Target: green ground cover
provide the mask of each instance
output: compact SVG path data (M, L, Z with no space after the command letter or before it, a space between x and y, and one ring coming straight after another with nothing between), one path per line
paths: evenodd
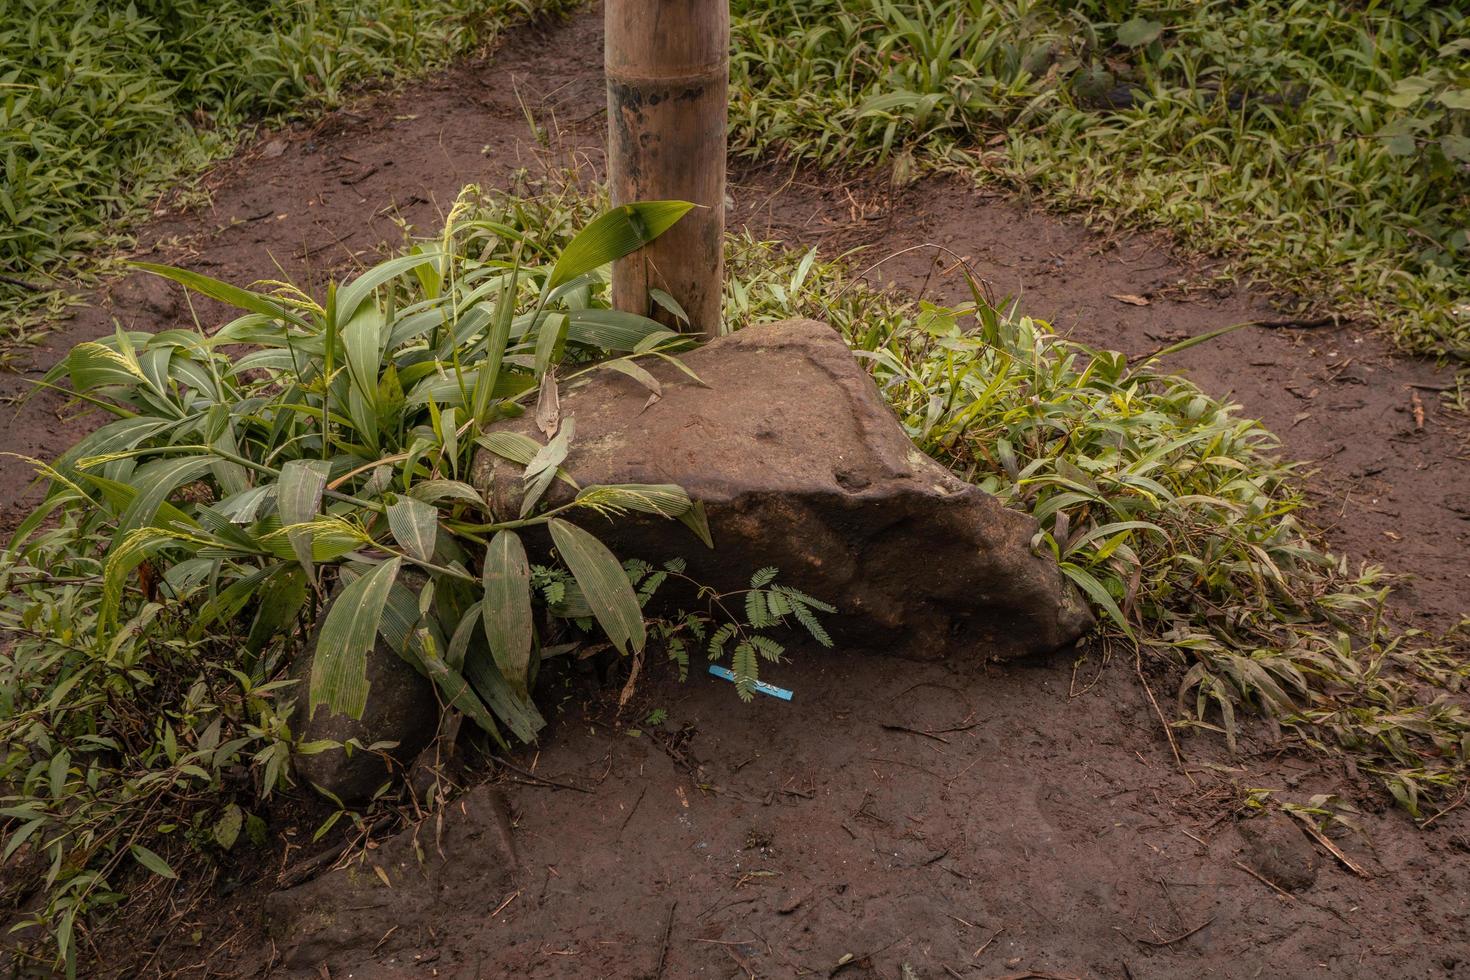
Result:
M0 322L0 343L14 344L41 328L60 310L64 298L53 286L73 285L96 273L110 250L128 247L127 229L162 195L179 188L211 162L229 154L253 122L302 116L337 105L354 85L423 73L488 42L511 23L570 5L560 0L308 0L262 3L249 0L3 0L0 4Z
M540 661L582 641L658 651L681 663L732 654L737 674L783 651L757 633L787 617L809 629L819 602L785 592L766 569L751 582L759 607L732 631L640 619L638 602L665 576L633 561L623 566L569 529L581 508L650 510L689 519L695 506L677 487L583 488L575 504L549 511L535 505L569 448L570 424L549 441L476 438L485 422L537 406L546 366L561 362L567 384L606 356L636 379L639 360L675 354L686 341L648 320L607 310L606 271L587 269L628 243L575 235L598 212L598 194L536 185L528 198L466 196L442 234L314 299L286 285L253 292L177 273L243 313L223 329L134 332L79 345L53 376L114 419L48 468L48 498L0 555L0 625L11 641L0 663L0 831L6 859L24 855L45 886L32 955L74 965L82 930L151 875L169 880L237 848L264 844L264 815L292 781L290 755L340 749L305 741L289 705L309 700L360 709L365 692L352 665L377 634L400 649L491 742L533 739L541 720L533 698ZM730 242L726 311L730 327L791 316L821 316L840 328L917 444L957 473L1039 520L1036 547L1051 551L1099 616L1100 647L1161 684L1159 720L1188 753L1187 732L1214 733L1228 749L1253 745L1263 716L1302 751L1349 755L1412 815L1425 818L1462 789L1470 760L1463 641L1398 630L1385 623L1383 573L1332 554L1296 516L1304 499L1270 432L1150 359L1137 363L1057 337L1046 324L994 307L978 284L964 307L940 308L865 288L842 266L741 238ZM498 524L463 475L477 445L530 465L522 520ZM514 528L548 521L568 568L527 569ZM314 620L333 654L304 686L289 673ZM533 619L561 630L548 648L523 636ZM435 584L416 595L396 579L410 565ZM1311 818L1351 820L1351 812L1321 800Z
M1260 0L1256 2L993 0L735 0L732 123L735 146L749 154L781 153L833 167L892 161L899 180L925 166L939 166L1033 190L1052 205L1086 212L1101 222L1161 226L1177 232L1184 247L1232 257L1230 270L1381 324L1406 349L1470 362L1470 11L1462 5L1408 0Z

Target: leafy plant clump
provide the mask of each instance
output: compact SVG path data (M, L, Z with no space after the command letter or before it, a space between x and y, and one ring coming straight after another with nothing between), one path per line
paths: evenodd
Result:
M258 293L169 272L250 312L213 333L124 334L78 348L51 379L116 417L46 470L52 492L1 562L0 623L13 639L0 663L1 815L6 860L35 863L47 891L43 922L72 963L87 915L124 900L132 875L172 876L197 856L265 838L263 801L287 782L291 752L320 750L291 728L289 701L354 702L357 656L373 637L354 611L382 607L376 625L435 679L445 700L490 730L525 737L541 723L530 693L538 663L586 626L632 654L662 646L681 669L696 651L728 658L743 695L752 690L774 621L789 619L821 641L820 601L790 592L765 569L738 595L697 591L693 612L647 623L641 607L683 571L614 560L575 521L579 510L654 510L701 526L696 505L674 487L577 488L575 501L553 512L541 503L576 433L564 418L549 441L478 435L481 421L543 404L541 393L595 371L676 355L684 341L655 323L606 310L602 277L581 267L634 244L674 213L596 224L597 199L575 188L528 198L465 199L441 236L330 291L322 303L284 286ZM973 304L953 309L909 302L850 281L841 267L750 240L731 240L727 325L806 314L838 325L918 444L955 471L1039 519L1037 547L1050 548L1099 613L1108 645L1127 647L1143 669L1172 664L1180 681L1175 728L1218 732L1230 746L1252 745L1242 714L1264 715L1314 751L1349 753L1415 814L1465 781L1470 721L1460 701L1467 670L1463 656L1385 624L1382 573L1327 554L1296 516L1303 503L1268 431L1159 367L1058 339L1044 324L994 308L977 285ZM494 515L464 476L473 452L497 452L526 466L524 514ZM302 692L283 678L317 607L332 621L330 667ZM559 565L528 566L517 535L534 523L558 538ZM433 584L415 596L400 577L411 567Z
M1462 700L1470 670L1465 651L1385 623L1388 587L1382 570L1332 555L1298 516L1304 505L1293 465L1278 458L1279 442L1263 425L1162 368L1156 356L1138 363L1058 337L1045 323L997 309L972 280L973 302L957 309L917 303L845 279L842 269L747 240L733 252L728 315L736 324L802 315L826 319L841 329L918 445L959 475L1036 517L1042 529L1035 546L1051 551L1103 620L1105 642L1137 656L1141 683L1145 661L1179 669L1175 727L1216 732L1236 751L1243 739L1241 714L1264 716L1314 750L1347 752L1416 817L1426 802L1461 790L1470 774L1470 715Z
M1411 0L1375 3L1274 0L1239 4L1154 0L1146 3L958 0L804 0L776 5L738 0L732 7L736 54L732 64L731 135L746 154L778 151L831 166L892 160L898 180L923 164L1035 188L1049 201L1109 220L1165 226L1181 233L1189 245L1236 258L1235 269L1383 324L1407 349L1470 361L1470 20L1462 6Z
M518 20L571 8L564 0L315 0L259 3L248 0L143 0L126 4L81 0L8 0L0 24L0 310L6 317L0 345L22 340L61 300L51 285L78 275L84 254L125 246L127 223L185 177L232 151L252 120L290 117L339 105L354 84L368 79L395 78L430 70L492 38Z
M690 341L653 320L607 308L603 267L662 233L691 207L676 201L615 208L571 235L572 221L507 201L494 212L455 208L442 235L330 288L320 302L285 284L256 292L163 266L145 267L244 312L215 331L124 332L76 347L45 379L113 418L40 471L50 488L42 504L21 524L1 565L0 624L13 638L0 662L0 807L6 862L23 852L44 864L44 901L29 924L49 929L60 961L75 967L77 926L92 912L118 902L131 865L171 879L170 851L229 850L245 828L260 836L259 803L289 782L291 754L336 750L334 743L305 742L291 706L360 717L370 696L365 661L380 636L436 685L441 700L499 742L532 740L544 723L531 696L542 657L577 647L578 628L596 629L617 653L641 658L649 633L641 606L669 573L621 563L577 518L639 512L685 521L693 547L710 538L700 507L675 485L578 486L562 467L574 437L575 417L559 417L556 390L600 370L642 373L638 361L675 358ZM761 632L788 616L806 623L821 603L771 583L772 572L749 593L750 616L731 645L743 695L756 678L749 651L778 659L781 646ZM517 514L496 514L467 475L475 453L493 452L524 466L524 492ZM725 624L702 614L655 626L656 638L680 657L689 631L710 632L710 658L724 655ZM321 609L307 690L297 690L285 672ZM532 405L547 442L487 427ZM532 568L521 532L544 529L561 564ZM556 479L573 485L575 497L554 507L542 502Z

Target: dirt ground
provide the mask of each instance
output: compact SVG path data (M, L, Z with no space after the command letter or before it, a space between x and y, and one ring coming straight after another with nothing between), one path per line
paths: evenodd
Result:
M1183 738L1184 768L1177 766L1129 654L1088 650L1084 656L996 667L961 649L942 665L802 650L766 677L796 696L741 706L727 683L699 674L684 684L657 674L641 688L641 709L668 711L657 730L611 717L608 693L585 678L562 679L561 706L540 747L516 757L523 774L473 788L413 834L384 843L354 865L287 894L272 894L273 875L227 887L160 918L149 933L103 934L109 973L305 977L786 977L1470 977L1470 807L1457 808L1422 831L1334 759L1288 753L1261 735L1231 759L1211 736ZM513 32L489 63L464 65L398 93L370 97L311 128L268 135L211 175L209 205L161 212L143 234L144 254L233 281L342 274L401 237L399 219L428 231L465 183L504 186L516 168L601 159L602 96L600 15L591 12L562 25ZM1440 409L1434 388L1450 380L1431 364L1393 357L1374 333L1347 327L1245 330L1179 354L1173 363L1214 394L1229 393L1318 471L1308 481L1330 541L1349 554L1409 575L1394 608L1402 621L1443 629L1463 612L1470 576L1470 458L1459 418ZM1028 311L1082 340L1137 353L1225 324L1277 315L1262 291L1196 288L1207 270L1179 262L1157 237L1100 234L947 177L893 189L881 174L820 175L770 161L735 167L732 222L762 236L833 252L864 244L867 262L925 241L949 247ZM136 276L112 286L37 353L31 377L76 342L121 326L154 330L189 320L190 308L174 286ZM1337 840L1361 876L1314 845L1283 816L1248 818L1240 803L1249 788L1272 788L1278 801L1334 792L1364 808L1364 833ZM9 420L0 449L43 457L61 451L89 422L61 417L57 398L29 399ZM932 250L886 261L874 276L912 293L958 298L962 283L935 273ZM19 515L30 473L12 459L0 471L7 526ZM0 377L0 397L25 390L24 376ZM1167 712L1174 692L1152 679ZM303 840L308 825L274 828ZM530 133L523 102L545 138Z

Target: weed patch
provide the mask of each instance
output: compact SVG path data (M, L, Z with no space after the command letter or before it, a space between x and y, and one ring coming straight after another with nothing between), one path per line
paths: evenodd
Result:
M916 443L959 475L1036 517L1042 529L1035 546L1049 550L1099 614L1104 644L1146 669L1171 665L1179 675L1171 727L1219 733L1233 752L1242 739L1242 715L1264 717L1315 750L1348 752L1414 816L1425 802L1461 788L1470 767L1470 716L1463 697L1470 670L1459 635L1437 640L1384 622L1390 586L1382 570L1331 554L1299 516L1305 505L1292 464L1279 458L1279 441L1266 427L1167 371L1157 358L1134 364L1118 352L1093 349L1057 336L1044 322L996 308L972 280L973 302L957 309L910 301L849 280L842 269L747 239L732 248L729 315L736 324L800 315L826 319L841 329Z
M434 0L423 4L400 0L311 0L289 3L255 3L244 0L147 0L126 4L79 0L8 0L0 26L0 211L0 309L6 320L0 343L20 342L59 312L60 288L97 267L82 259L129 247L127 228L157 200L182 186L208 163L229 154L255 120L295 118L339 105L356 83L423 73L487 42L515 21L569 8L563 0Z
M539 659L568 649L525 633L533 617L598 630L615 649L636 652L651 637L682 669L696 652L730 659L739 694L750 696L761 660L781 654L763 631L790 615L820 641L820 601L786 590L763 569L737 598L702 594L709 608L665 623L645 624L641 603L680 567L621 566L574 521L577 510L650 509L699 524L696 505L676 487L587 487L565 508L536 508L568 448L569 430L548 441L477 436L488 419L529 407L555 364L565 381L603 360L673 355L685 341L652 322L606 310L602 262L671 216L664 211L576 238L598 202L575 188L530 198L466 199L445 232L314 300L284 285L258 292L170 272L248 312L214 332L126 333L77 347L53 376L115 419L41 471L50 493L0 560L0 625L9 635L0 662L0 820L5 860L30 857L44 898L35 920L53 944L32 954L74 965L88 918L122 903L142 879L171 882L202 860L263 839L270 800L291 784L291 754L337 749L307 742L288 722L294 699L349 709L363 696L357 664L376 631L417 661L445 699L491 738L533 738L541 720L532 698ZM726 312L731 326L792 316L823 316L842 330L917 444L959 474L1040 521L1035 547L1051 551L1099 614L1105 646L1136 661L1140 680L1174 671L1178 709L1161 711L1174 730L1215 732L1233 749L1255 737L1242 715L1262 716L1307 750L1349 754L1412 814L1463 786L1470 749L1463 652L1387 625L1383 574L1329 554L1297 517L1303 501L1269 431L1159 367L1062 340L1040 321L996 309L978 287L964 308L915 304L851 281L842 267L751 240L731 240ZM527 466L525 515L496 524L462 475L478 445ZM331 654L305 691L288 682L289 665L318 617ZM547 524L567 567L529 567L515 531ZM417 597L396 579L401 568L415 566L434 582Z
M735 2L731 119L733 143L747 155L779 152L832 167L890 161L900 182L929 165L1032 188L1053 204L1084 211L1102 222L1166 226L1189 247L1234 258L1230 270L1380 323L1408 350L1470 361L1470 19L1457 7L1406 0L1379 4L1328 2L1187 3L1182 0L994 3L977 0L805 0L778 4Z

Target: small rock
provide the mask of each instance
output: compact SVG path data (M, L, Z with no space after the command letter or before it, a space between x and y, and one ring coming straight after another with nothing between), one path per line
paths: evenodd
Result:
M380 786L419 756L438 730L439 704L432 684L380 637L367 659L368 699L362 719L332 713L322 704L311 718L305 721L312 656L303 656L294 673L298 680L293 727L305 741L328 740L341 743L354 738L364 747L380 742L398 743L394 748L372 752L334 748L314 754L295 756L294 767L299 777L331 793L348 805L369 802ZM426 582L422 574L405 570L399 579L416 594ZM314 650L316 639L314 634L308 648Z
M1244 863L1268 880L1289 893L1307 890L1316 882L1321 860L1316 849L1290 817L1283 814L1273 814L1241 823L1237 828L1245 842Z

